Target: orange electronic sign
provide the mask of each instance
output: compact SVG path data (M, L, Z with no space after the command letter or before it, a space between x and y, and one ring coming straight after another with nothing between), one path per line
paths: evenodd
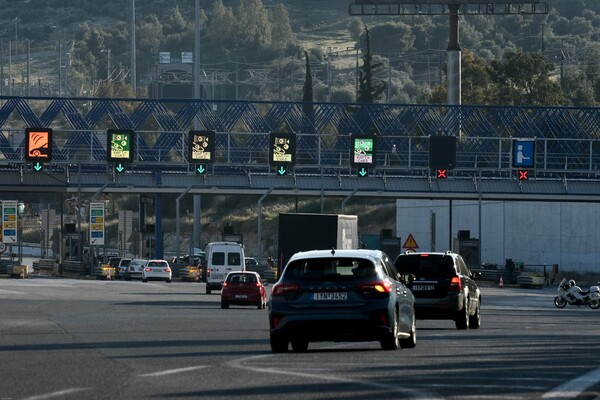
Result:
M50 162L52 157L52 129L48 128L27 128L25 131L25 159L29 161L39 161Z

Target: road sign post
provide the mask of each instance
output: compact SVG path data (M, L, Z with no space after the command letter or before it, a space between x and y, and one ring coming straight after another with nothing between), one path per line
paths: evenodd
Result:
M18 239L17 234L17 201L8 201L4 200L6 201L2 201L2 242L9 245L16 244Z
M95 246L104 245L105 241L105 204L101 202L94 202L90 204L90 234L89 241L91 246Z

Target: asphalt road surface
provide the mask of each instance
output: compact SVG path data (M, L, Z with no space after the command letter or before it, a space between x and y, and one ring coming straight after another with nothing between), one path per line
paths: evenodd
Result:
M220 309L220 294L205 295L202 283L144 283L140 282L46 279L32 277L28 279L0 279L0 399L272 399L559 399L600 399L600 310L571 307L559 310L553 306L554 288L534 289L482 287L482 329L457 331L451 321L417 321L418 343L415 349L381 351L378 343L311 343L307 353L272 354L269 347L267 311L249 307L232 307L227 310Z

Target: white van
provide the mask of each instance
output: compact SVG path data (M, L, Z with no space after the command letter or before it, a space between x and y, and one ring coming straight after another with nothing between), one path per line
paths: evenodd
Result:
M227 274L232 271L245 271L244 258L244 250L242 244L234 242L210 242L206 248L206 266L207 270L206 277L206 294L211 294L211 290L220 290Z

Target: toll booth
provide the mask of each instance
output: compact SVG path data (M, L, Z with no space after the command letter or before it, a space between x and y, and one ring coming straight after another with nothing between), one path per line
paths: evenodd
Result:
M470 230L459 230L456 238L454 238L454 245L453 251L461 255L463 259L469 268L480 268L480 242L478 238L470 238Z

